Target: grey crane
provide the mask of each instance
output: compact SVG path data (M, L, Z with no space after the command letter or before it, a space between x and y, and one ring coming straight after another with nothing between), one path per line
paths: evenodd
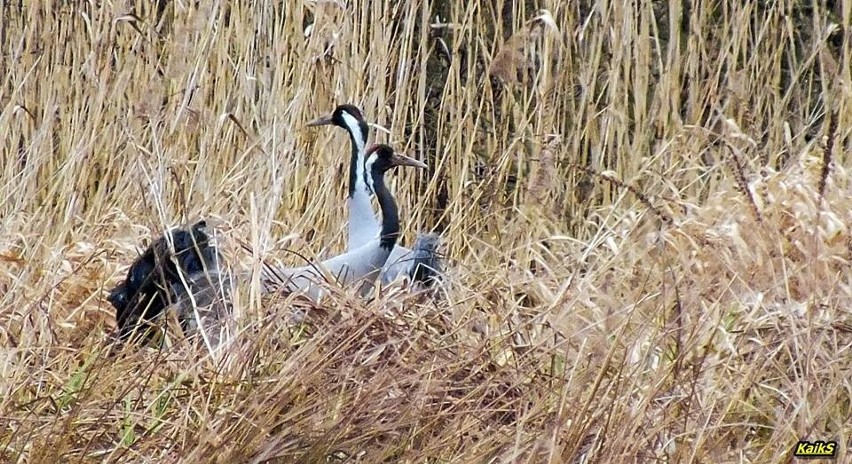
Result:
M350 103L338 106L330 115L309 122L308 126L334 125L347 131L350 137L351 147L348 205L349 214L348 231L348 251L357 249L373 238L380 228L369 198L374 192L366 181L368 172L365 161L364 151L369 133L369 128L359 109ZM380 273L381 281L386 284L404 275L412 281L430 284L436 280L441 272L441 263L436 250L439 240L437 234L421 234L417 237L413 250L400 245L395 246Z
M385 185L384 176L386 172L397 166L427 167L424 163L394 152L390 146L379 144L371 147L364 152L365 157L363 181L366 187L375 194L382 211L382 220L380 228L358 247L350 248L347 252L324 261L317 265L311 264L301 267L276 270L268 268L264 283L267 291L284 287L291 292L302 291L315 301L320 300L325 293L321 283L328 274L344 286L355 284L359 286L359 292L363 295L369 291L395 246L400 228L398 209L393 196ZM350 203L357 201L350 198Z

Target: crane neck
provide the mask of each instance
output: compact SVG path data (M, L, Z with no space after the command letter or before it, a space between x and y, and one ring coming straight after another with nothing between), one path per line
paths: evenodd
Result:
M382 211L382 220L380 240L380 246L389 251L393 249L397 241L400 231L400 225L397 205L393 196L386 186L384 180L384 173L378 166L373 166L370 173L372 180L372 187Z
M348 114L344 114L343 119L348 133L350 137L351 151L348 192L349 199L354 197L357 189L363 189L368 188L365 184L365 179L363 175L364 170L365 154L368 135L368 127L365 122L354 117Z

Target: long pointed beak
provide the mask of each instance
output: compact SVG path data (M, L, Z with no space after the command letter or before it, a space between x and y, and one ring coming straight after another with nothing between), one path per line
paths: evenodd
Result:
M391 158L391 166L408 166L425 169L429 166L422 162L401 154L394 153Z
M307 126L318 126L329 125L333 123L332 118L329 116L325 116L316 119L307 123Z

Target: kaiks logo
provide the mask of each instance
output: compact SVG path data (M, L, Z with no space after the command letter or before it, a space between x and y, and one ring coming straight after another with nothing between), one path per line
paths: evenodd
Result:
M812 442L806 441L799 441L796 446L794 452L794 456L798 458L836 458L837 442L835 441L827 441L829 442L819 441Z

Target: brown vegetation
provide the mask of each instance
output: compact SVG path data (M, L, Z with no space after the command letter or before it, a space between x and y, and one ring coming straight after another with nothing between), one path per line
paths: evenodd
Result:
M849 2L572 2L444 1L68 2L37 0L0 5L0 157L0 411L0 461L19 462L648 462L789 462L796 440L837 440L845 460L852 437L852 247L849 157L852 143L852 8ZM296 301L260 299L257 278L236 288L237 333L215 354L170 330L167 350L131 349L109 358L107 337L116 326L105 292L119 281L141 245L172 225L215 216L229 263L257 274L262 260L325 256L343 248L347 143L341 131L309 129L303 124L344 102L356 103L382 128L373 137L430 163L430 173L395 171L390 183L403 213L406 244L418 230L439 229L449 258L450 283L438 301L390 287L368 303L344 291L303 319Z

